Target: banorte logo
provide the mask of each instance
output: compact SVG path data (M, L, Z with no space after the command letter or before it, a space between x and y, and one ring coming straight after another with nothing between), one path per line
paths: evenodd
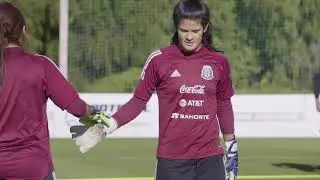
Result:
M181 86L180 89L180 93L183 94L205 94L204 88L206 87L204 85L200 85L190 86L190 87L185 85L185 84Z

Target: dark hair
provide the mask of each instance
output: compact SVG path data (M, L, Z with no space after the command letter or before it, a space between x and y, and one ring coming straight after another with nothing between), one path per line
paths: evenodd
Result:
M25 25L25 21L23 16L19 9L12 4L7 2L3 2L5 3L0 3L0 88L3 84L4 68L5 61L4 56L4 51L8 44L13 43L17 45L22 46L24 39L23 33L23 29Z
M181 0L176 4L174 8L172 17L174 25L176 30L171 40L171 44L179 44L179 42L177 28L179 24L182 19L201 20L201 23L204 29L208 24L208 27L206 31L203 36L202 42L205 47L213 51L217 51L213 45L212 35L211 32L212 28L212 24L210 20L210 11L207 5L201 0Z

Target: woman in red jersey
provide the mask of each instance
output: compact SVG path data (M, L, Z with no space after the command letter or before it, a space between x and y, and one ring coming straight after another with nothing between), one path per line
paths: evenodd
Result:
M226 180L225 170L229 179L236 179L238 172L238 153L234 130L234 119L231 99L233 92L230 68L227 58L213 47L211 30L210 13L208 6L202 0L182 0L174 6L173 19L176 31L173 36L171 45L152 52L146 62L137 87L132 98L117 111L111 118L105 117L105 122L109 125L105 129L107 134L128 123L141 113L155 90L157 94L159 103L159 135L157 151L157 162L155 180ZM94 133L98 126L89 128L88 132L76 138L77 145L88 150L98 142L101 133ZM224 148L220 146L219 131L223 136L226 152L226 164L223 161Z
M79 96L77 92L66 80L52 61L47 57L40 55L30 53L22 47L25 35L26 27L25 20L18 8L10 3L0 3L0 179L11 180L50 180L54 179L54 169L50 149L50 141L46 111L46 104L49 97L58 107L78 117L88 117L91 113L91 109Z

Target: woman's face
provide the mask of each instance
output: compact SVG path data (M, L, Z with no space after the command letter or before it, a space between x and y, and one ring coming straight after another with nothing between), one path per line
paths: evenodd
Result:
M199 50L202 46L202 43L203 35L206 31L207 30L207 26L204 28L202 25L200 20L182 19L179 24L177 28L179 43L185 52L195 52Z

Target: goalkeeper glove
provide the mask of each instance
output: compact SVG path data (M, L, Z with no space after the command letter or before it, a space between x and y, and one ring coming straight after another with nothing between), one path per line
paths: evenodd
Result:
M92 106L90 106L90 116L82 117L78 120L84 125L87 126L92 126L96 124L97 124L100 119L106 119L108 116L102 112L98 109Z
M104 136L111 133L115 130L117 129L118 125L116 121L112 118L101 112L96 112L86 118L81 118L79 121L84 125L77 125L73 126L69 129L72 134L72 138L76 140L76 145L79 146L80 150L81 153L85 153L100 142Z
M238 174L238 155L237 142L236 140L233 140L225 142L226 150L226 156L225 165L227 178L225 179L230 180L236 180L236 178Z

